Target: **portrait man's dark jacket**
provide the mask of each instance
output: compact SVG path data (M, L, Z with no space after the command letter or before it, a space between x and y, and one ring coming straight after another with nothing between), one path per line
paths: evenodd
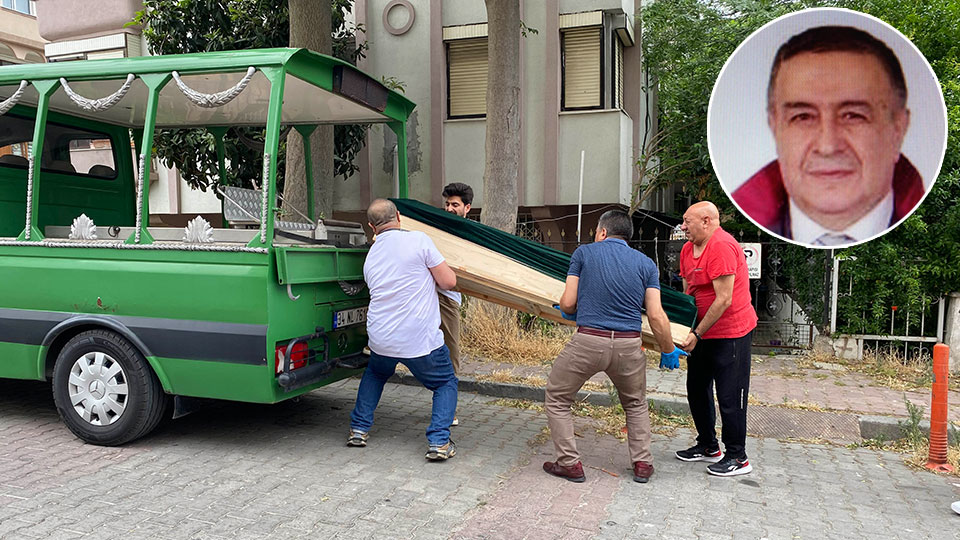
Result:
M784 185L778 161L774 160L751 177L733 193L733 198L744 213L770 232L788 238L792 238L790 222L788 197ZM920 202L924 194L924 187L920 174L905 156L901 154L895 166L893 182L894 210L889 224L893 225L909 214Z

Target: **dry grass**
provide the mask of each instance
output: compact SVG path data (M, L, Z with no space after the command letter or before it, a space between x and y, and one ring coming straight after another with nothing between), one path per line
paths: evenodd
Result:
M490 403L497 406L514 408L526 410L533 410L537 412L544 412L544 407L543 403L526 400L517 399L501 398Z
M923 407L914 404L904 396L904 400L908 413L908 418L904 421L899 423L902 437L894 441L874 440L863 441L859 446L895 451L902 454L905 463L909 466L922 470L928 470L925 465L929 456L929 435L921 426L924 413ZM945 474L960 477L960 439L957 435L957 426L951 422L948 427L947 464L953 467L952 472L931 471L939 474Z
M614 436L621 441L627 438L625 413L620 405L606 406L595 405L584 402L575 402L572 407L572 411L575 416L594 420L594 428L597 434ZM650 407L649 412L652 432L669 436L674 434L678 428L693 428L692 418L688 415L678 415L663 411L655 407ZM543 404L524 400L508 399L500 399L492 402L496 405L543 412L544 408Z
M495 370L488 374L475 373L474 377L477 381L503 383L519 384L527 386L542 387L546 386L546 379L540 376L525 376L517 375L509 370Z
M907 449L904 461L910 466L919 469L926 469L925 465L929 456L929 450L928 441L915 445ZM956 444L947 446L947 463L953 467L953 473L940 473L943 474L949 474L953 476L960 476L960 445Z
M911 358L904 358L901 354L882 351L865 351L861 362L849 363L848 368L871 377L876 385L890 388L901 391L929 389L932 382L932 359L927 355Z
M912 441L905 438L892 441L867 440L857 446L896 452L902 454L904 462L910 467L919 470L930 470L925 467L929 456L929 444L927 439ZM960 477L960 444L953 444L947 446L947 463L953 467L953 472L948 473L936 471L930 471L939 474Z
M529 325L522 327L518 321L518 312L475 299L471 299L467 306L461 333L461 341L464 351L479 359L528 366L538 366L552 363L569 339L571 332L571 328L540 319L533 319Z
M821 412L826 412L830 410L819 405L807 402L803 402L796 400L785 400L781 403L775 404L773 406L784 408L799 410Z
M545 388L547 380L543 377L536 375L520 375L516 374L511 370L495 370L488 374L476 373L472 375L477 381L486 382L506 383ZM581 390L596 392L606 392L608 388L608 384L591 381L586 381Z
M814 361L842 365L849 370L865 375L873 379L873 385L885 387L900 391L915 390L928 390L933 382L932 369L932 359L929 354L925 354L908 358L903 357L902 349L891 352L889 348L878 350L865 350L862 360L847 360L824 354L810 353L805 357L812 366ZM949 389L954 390L960 390L960 377L953 376L949 380ZM846 386L844 382L834 382L839 386Z

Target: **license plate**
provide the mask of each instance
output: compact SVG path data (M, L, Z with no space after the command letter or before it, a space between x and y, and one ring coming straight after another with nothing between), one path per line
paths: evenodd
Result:
M333 323L333 328L335 329L362 323L366 323L368 307L366 307L347 309L334 312Z

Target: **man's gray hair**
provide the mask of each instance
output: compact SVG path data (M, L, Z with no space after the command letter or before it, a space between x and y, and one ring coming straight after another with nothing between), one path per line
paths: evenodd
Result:
M382 226L396 221L397 209L394 203L388 199L378 198L373 201L368 208L367 213L367 217L368 221L373 227L378 228Z

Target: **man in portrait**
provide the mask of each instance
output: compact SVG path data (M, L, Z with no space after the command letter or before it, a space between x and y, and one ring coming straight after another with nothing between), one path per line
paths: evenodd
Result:
M735 190L732 197L744 213L772 233L812 246L843 246L863 241L883 232L911 213L923 197L924 188L920 173L900 151L910 119L905 78L897 55L885 44L866 32L852 27L826 26L813 28L792 37L778 49L770 74L767 95L767 121L776 143L777 157Z

